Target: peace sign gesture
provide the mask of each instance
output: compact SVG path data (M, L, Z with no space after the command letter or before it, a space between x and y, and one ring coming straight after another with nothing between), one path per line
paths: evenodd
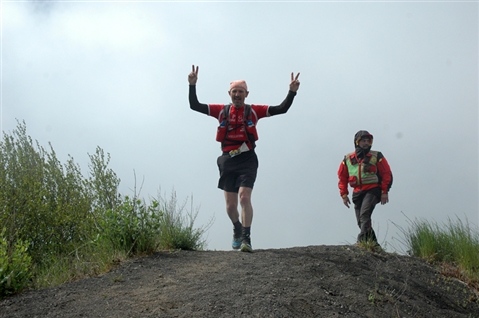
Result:
M196 85L197 79L198 79L198 75L199 65L198 67L197 65L195 70L195 65L192 65L192 71L188 76L188 81L190 85Z
M298 78L300 74L298 71L298 73L294 78L294 72L291 73L291 77L290 90L294 92L295 92L299 89L300 83L298 79Z

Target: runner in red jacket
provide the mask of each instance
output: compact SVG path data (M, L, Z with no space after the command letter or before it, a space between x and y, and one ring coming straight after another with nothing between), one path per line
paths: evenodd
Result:
M227 213L233 224L234 228L232 247L245 252L252 252L250 233L253 215L253 208L251 202L251 196L254 183L256 179L258 164L258 159L254 150L255 142L258 138L256 128L257 121L262 118L286 113L292 104L300 84L298 79L299 73L295 76L292 72L288 95L279 106L257 105L245 105L245 100L249 93L245 80L231 81L229 93L232 103L227 105L221 104L204 104L199 102L196 93L196 84L198 76L198 68L193 65L192 70L188 77L189 87L189 101L191 109L218 119L219 125L216 140L220 142L223 154L217 160L220 176L218 187L224 191ZM242 208L241 221L239 218L238 201Z
M354 204L357 221L360 231L356 242L371 241L379 245L374 231L372 227L371 216L374 209L377 203L386 204L389 200L388 193L392 183L392 172L386 159L381 152L372 150L373 136L368 132L364 130L360 130L356 134L354 138L355 151L346 155L340 165L338 172L339 181L338 184L340 192L344 205L349 208L350 202L348 195L348 183L353 189L352 200Z

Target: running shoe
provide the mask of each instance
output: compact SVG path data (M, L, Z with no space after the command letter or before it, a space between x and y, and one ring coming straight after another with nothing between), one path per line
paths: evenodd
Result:
M241 251L244 252L248 252L253 253L253 249L251 245L246 242L242 242L241 245Z
M241 237L237 237L233 236L232 244L232 248L236 250L240 249L241 248L242 240L241 242Z
M251 245L251 240L249 234L245 236L243 236L241 244L241 251L244 252L248 252L252 253L253 251L253 249Z

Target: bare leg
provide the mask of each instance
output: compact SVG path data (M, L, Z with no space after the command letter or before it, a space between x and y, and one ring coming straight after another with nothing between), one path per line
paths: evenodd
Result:
M253 214L253 210L251 200L252 188L244 187L240 187L239 193L229 192L224 191L225 195L227 213L234 225L239 219L238 204L238 195L242 211L241 215L242 219L241 223L242 223L241 251L246 252L254 252L251 246L250 233L250 229L252 222ZM236 241L237 233L236 235L236 228L233 243L233 248L237 249L236 245Z
M226 204L226 210L228 215L230 219L233 223L237 222L239 219L239 214L237 206L238 206L238 194L234 192L228 192L224 191L225 198Z
M251 201L252 189L253 188L244 187L240 187L239 192L240 206L241 204L242 210L242 221L243 227L251 227L253 216L253 209Z
M239 202L241 206L242 210L242 218L241 223L246 227L250 227L252 223L253 213L253 208L251 202L252 189L245 187L240 187L239 194L232 192L228 192L224 191L225 198L226 204L226 210L230 220L234 223L239 220L238 201L238 195L239 197Z

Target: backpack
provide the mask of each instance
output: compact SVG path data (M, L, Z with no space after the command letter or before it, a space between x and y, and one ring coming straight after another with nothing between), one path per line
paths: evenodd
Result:
M251 105L249 104L245 104L244 107L245 107L244 114L244 118L243 116L245 123L247 120L251 120ZM231 103L229 104L224 105L223 116L223 120L229 120L230 110L232 104Z
M244 106L243 125L244 129L251 144L253 149L255 148L255 141L258 140L256 128L252 120L252 111L251 113L252 108L250 104L245 104ZM227 139L227 130L229 126L229 120L231 104L224 105L222 122L221 122L217 132L216 140L222 143L223 148Z

